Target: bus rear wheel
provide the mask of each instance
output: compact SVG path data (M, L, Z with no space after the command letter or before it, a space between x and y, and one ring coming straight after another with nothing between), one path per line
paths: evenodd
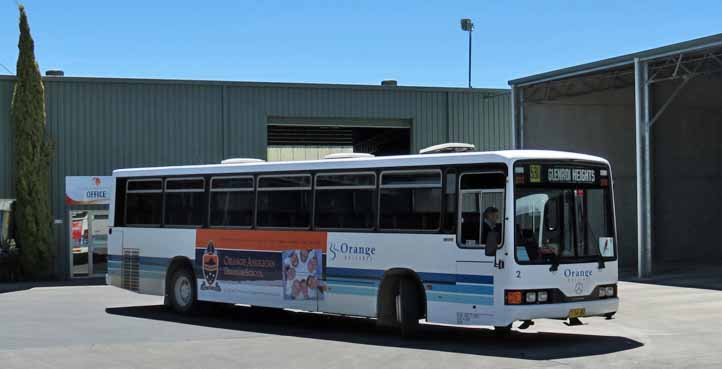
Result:
M401 332L402 337L408 338L414 336L418 328L419 324L420 311L419 310L419 301L418 291L415 284L411 279L404 278L399 281L397 293L395 297L395 304L396 320Z
M172 275L170 283L170 294L169 294L171 306L176 312L186 314L195 311L198 304L197 300L195 279L192 272L187 268L178 268Z

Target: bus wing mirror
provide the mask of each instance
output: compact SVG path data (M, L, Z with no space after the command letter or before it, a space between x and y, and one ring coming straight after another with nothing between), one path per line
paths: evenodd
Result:
M490 231L487 235L486 241L485 254L487 256L495 256L499 247L499 238L500 234L496 231Z

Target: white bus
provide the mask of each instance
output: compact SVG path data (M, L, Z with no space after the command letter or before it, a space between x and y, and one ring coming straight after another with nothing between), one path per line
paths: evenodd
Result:
M523 329L539 318L569 319L570 324L578 324L581 317L612 317L618 309L617 284L618 273L611 171L607 161L599 157L555 151L518 151L433 153L384 157L362 156L324 160L268 163L260 160L229 160L221 164L114 170L117 191L110 209L112 226L109 241L108 284L146 294L164 296L167 305L180 312L192 311L202 302L240 304L376 318L380 325L401 327L402 332L412 332L421 321L467 326L495 326L500 333L508 332L514 322L521 321Z

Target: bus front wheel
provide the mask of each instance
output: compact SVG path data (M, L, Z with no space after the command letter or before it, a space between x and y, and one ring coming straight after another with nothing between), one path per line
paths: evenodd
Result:
M170 293L169 295L172 308L177 312L186 314L195 310L197 306L196 285L192 272L187 268L179 268L173 273L170 285Z
M417 289L415 284L411 279L404 278L399 281L399 285L395 299L395 303L396 319L403 337L412 337L418 328L420 314L418 300L419 298Z

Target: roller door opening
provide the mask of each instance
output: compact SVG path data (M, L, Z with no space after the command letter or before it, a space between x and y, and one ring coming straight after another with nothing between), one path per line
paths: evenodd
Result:
M380 127L369 124L363 126L331 125L327 123L315 125L309 124L291 124L283 123L277 124L269 123L267 127L267 137L268 161L311 160L321 159L326 155L334 153L368 153L378 156L398 155L409 154L411 149L410 137L410 127L405 127L406 122L400 121L390 127ZM359 125L363 123L355 122Z

